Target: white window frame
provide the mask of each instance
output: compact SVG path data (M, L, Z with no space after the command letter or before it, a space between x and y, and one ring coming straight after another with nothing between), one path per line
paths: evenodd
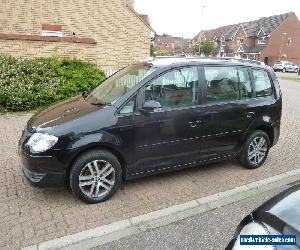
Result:
M245 37L238 37L236 41L236 44L239 45L243 44L244 38Z
M292 37L288 37L287 41L287 45L289 48L292 44Z
M56 31L46 30L42 30L42 36L49 37L61 37L63 36L63 32L61 31Z
M265 45L267 42L267 37L265 36L263 37L259 37L258 40L257 44L261 45Z

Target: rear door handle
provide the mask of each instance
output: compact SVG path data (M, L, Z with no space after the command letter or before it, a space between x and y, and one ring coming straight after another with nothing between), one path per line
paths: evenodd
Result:
M188 121L188 123L191 128L195 128L197 126L195 122L190 121L189 123Z
M215 113L217 112L209 112L207 113L206 113L202 115L201 114L201 119L209 120L213 118Z

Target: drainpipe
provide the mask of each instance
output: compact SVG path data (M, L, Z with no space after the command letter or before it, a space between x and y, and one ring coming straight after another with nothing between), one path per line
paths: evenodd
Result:
M283 42L283 37L288 34L285 32L283 34L282 32L281 39L281 45L280 50L279 61L280 61L282 56Z

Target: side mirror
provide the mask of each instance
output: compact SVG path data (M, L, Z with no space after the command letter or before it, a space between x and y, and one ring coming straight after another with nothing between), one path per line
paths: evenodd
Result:
M90 94L86 91L85 90L82 94L82 96L85 100L88 96Z
M160 112L162 107L161 108L161 104L159 102L152 100L148 101L146 101L140 110L143 113L147 113Z

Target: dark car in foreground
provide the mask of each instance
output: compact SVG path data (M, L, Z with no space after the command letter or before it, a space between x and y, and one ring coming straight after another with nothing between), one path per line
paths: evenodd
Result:
M245 167L252 169L259 167L265 162L270 148L276 144L279 136L282 104L281 93L278 81L272 69L266 66L237 62L207 59L168 58L141 62L125 68L109 78L89 94L78 96L52 106L33 116L25 128L19 143L19 150L23 172L30 182L41 187L58 187L68 184L76 196L87 202L94 203L109 199L118 189L122 181L140 177L228 159L238 158Z
M272 198L256 209L242 220L237 229L232 239L226 248L228 250L258 249L263 250L273 249L276 250L300 250L300 185L296 185L286 190ZM260 245L256 246L240 245L240 239L241 235L262 235L266 236L271 235L289 235L296 236L296 244L292 245Z

